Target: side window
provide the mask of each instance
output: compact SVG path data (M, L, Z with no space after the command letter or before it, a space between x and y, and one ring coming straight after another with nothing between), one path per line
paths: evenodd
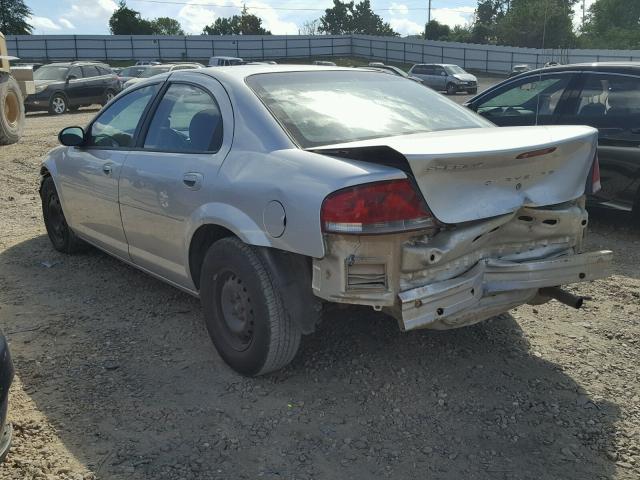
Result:
M83 78L83 75L81 70L80 67L72 67L69 71L67 76L69 77L73 77L77 79L79 79Z
M571 75L561 75L553 76L547 75L542 77L538 76L526 78L504 87L489 99L477 104L477 112L490 119L498 117L529 117L534 119L536 115L552 115L555 111L571 79Z
M435 75L435 70L434 66L429 65L425 65L424 67L423 65L423 72L421 72L425 75Z
M99 76L100 74L96 66L82 66L83 77L87 78Z
M151 85L133 91L119 99L100 115L92 125L88 145L98 147L132 147L135 132L145 109L158 90L159 85Z
M175 83L170 86L159 104L150 124L144 145L145 148L176 152L217 152L221 146L223 137L222 118L219 107L211 95L201 88L191 85Z
M99 72L99 75L111 75L113 72L104 67L102 67L98 66L97 68Z
M604 117L611 119L615 117L626 117L640 115L640 78L608 74L590 74L586 81L579 98L578 116L587 118Z

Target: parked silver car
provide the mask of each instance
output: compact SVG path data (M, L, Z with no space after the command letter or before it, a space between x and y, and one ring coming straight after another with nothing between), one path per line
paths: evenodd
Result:
M453 95L460 91L465 91L470 94L477 94L477 78L457 65L449 64L416 64L409 70L408 74L421 79L425 85L439 91L446 91L447 94Z
M222 358L237 371L252 376L280 369L294 358L301 336L315 330L324 302L367 305L395 316L402 330L421 328L447 329L472 324L524 303L539 303L554 297L577 305L580 300L552 287L606 276L612 252L581 253L587 218L582 194L595 179L596 130L580 126L498 128L478 115L407 79L368 70L310 66L249 65L173 72L149 78L119 95L85 127L67 127L59 133L61 146L52 150L42 163L40 191L47 234L57 250L72 254L88 243L201 299L207 328Z

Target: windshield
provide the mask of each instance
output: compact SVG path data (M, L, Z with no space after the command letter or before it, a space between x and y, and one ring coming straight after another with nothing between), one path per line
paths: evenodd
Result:
M34 72L33 75L34 80L59 80L61 81L66 79L69 67L65 66L43 66Z
M160 74L164 73L169 72L171 67L169 66L165 66L167 67L152 67L148 68L139 75L140 78L147 78Z
M484 127L492 125L474 113L458 105L439 94L416 83L397 76L361 71L319 71L258 74L247 78L247 83L296 142L303 148L375 138L441 130Z
M400 76L404 77L408 77L408 75L406 72L399 68L394 66L384 66L385 69L390 70L394 72Z
M444 66L444 68L449 75L462 74L466 74L467 72L463 69L460 67L456 65L446 65L448 66Z
M133 67L128 67L121 70L120 75L120 76L125 77L137 77L141 75L147 68L148 67L140 66L131 66Z

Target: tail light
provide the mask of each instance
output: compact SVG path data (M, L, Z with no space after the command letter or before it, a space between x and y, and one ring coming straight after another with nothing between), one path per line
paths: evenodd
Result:
M418 193L408 179L402 179L364 184L339 190L326 197L322 205L321 214L322 230L326 232L349 234L375 234L414 230L433 227L435 223L433 216Z
M593 194L598 192L601 188L599 162L597 152L594 156L593 162L591 168L590 173L587 179L587 184L585 190L585 194Z

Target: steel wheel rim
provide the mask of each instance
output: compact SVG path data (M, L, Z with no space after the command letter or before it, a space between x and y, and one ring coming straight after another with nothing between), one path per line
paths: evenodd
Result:
M106 97L106 99L107 103L111 101L115 96L116 95L112 92L107 92Z
M59 114L64 113L65 109L66 111L66 106L64 101L61 97L57 97L53 99L52 103L54 112Z
M54 194L50 196L48 204L48 221L49 231L52 237L52 239L56 244L60 244L64 243L65 232L66 228L66 222L58 196Z
M253 341L255 319L250 297L246 287L240 278L232 272L228 271L221 274L218 278L218 293L216 296L219 316L221 317L223 334L227 343L235 350L239 352L247 350Z
M4 105L4 109L5 117L9 125L13 128L17 126L20 115L20 106L19 101L17 96L14 91L9 91L5 97Z

